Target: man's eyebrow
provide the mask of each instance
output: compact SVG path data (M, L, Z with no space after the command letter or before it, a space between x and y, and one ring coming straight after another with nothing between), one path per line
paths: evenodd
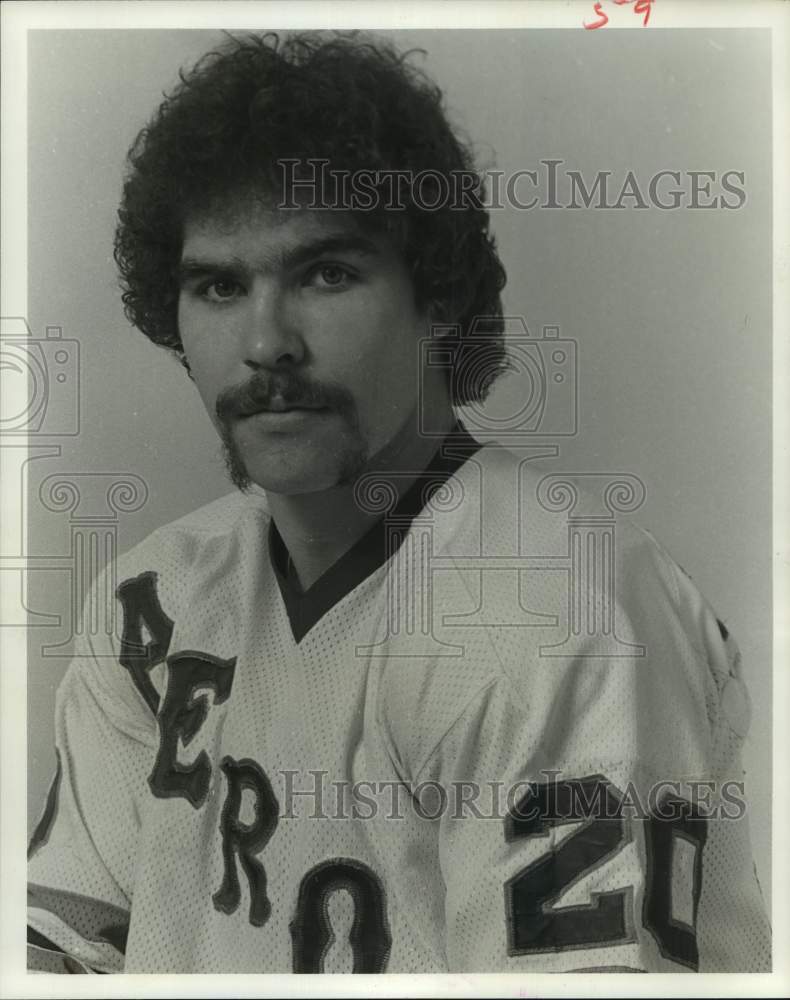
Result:
M363 256L380 255L380 248L371 240L358 235L330 236L304 243L269 256L259 263L264 270L289 269L317 257L331 253L351 253ZM178 264L177 275L181 282L206 274L231 274L248 273L251 264L238 257L215 257L198 255L185 255Z
M373 241L355 233L354 235L343 235L329 236L297 246L278 255L278 263L287 268L292 267L324 254L344 252L367 256L380 254L380 249Z
M236 257L228 258L189 255L183 257L177 266L176 271L179 282L183 283L189 279L203 276L209 274L237 274L247 269L242 259Z

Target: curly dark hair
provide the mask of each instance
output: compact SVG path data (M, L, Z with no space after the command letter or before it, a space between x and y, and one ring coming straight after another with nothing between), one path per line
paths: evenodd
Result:
M331 170L430 173L425 178L466 176L465 198L461 206L449 199L430 211L424 185L419 205L408 190L400 211L380 200L371 211L357 213L363 225L391 233L411 271L418 306L429 308L432 321L457 324L459 336L449 338L452 401L458 405L483 399L497 376L506 368L500 293L506 280L483 203L485 179L475 171L470 147L459 139L447 121L441 89L388 43L351 33L293 33L282 39L275 32L233 39L202 57L165 99L131 147L115 239L115 257L120 273L125 313L130 322L157 344L172 350L189 371L178 329L178 266L185 220L221 207L244 193L282 197L282 160L328 160Z

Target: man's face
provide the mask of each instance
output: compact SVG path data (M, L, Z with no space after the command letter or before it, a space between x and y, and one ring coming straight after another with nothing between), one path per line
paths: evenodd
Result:
M288 494L313 492L355 479L370 457L390 442L412 414L417 402L417 342L428 333L428 318L416 308L413 284L402 258L385 236L366 234L347 213L303 209L278 212L253 207L231 214L191 220L186 226L182 254L178 322L186 357L202 398L223 439L231 477L241 489L254 482L271 492Z

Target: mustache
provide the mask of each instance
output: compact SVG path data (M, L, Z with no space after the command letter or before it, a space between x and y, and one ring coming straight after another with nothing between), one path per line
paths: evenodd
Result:
M353 415L357 410L352 396L346 388L333 383L318 383L310 381L292 372L278 372L258 371L244 384L225 389L217 397L215 408L219 420L226 425L233 421L271 407L274 398L282 399L287 407L320 408L333 409L344 415Z

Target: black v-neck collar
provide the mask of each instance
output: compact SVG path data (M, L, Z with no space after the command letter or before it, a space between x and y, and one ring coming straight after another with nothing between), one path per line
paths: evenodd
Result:
M299 643L321 618L390 558L402 542L412 521L420 512L433 494L481 445L470 435L459 421L439 446L430 463L401 498L388 517L397 519L398 533L388 541L384 516L379 520L316 581L304 592L291 563L286 546L272 518L269 528L269 556L289 620L295 642Z

